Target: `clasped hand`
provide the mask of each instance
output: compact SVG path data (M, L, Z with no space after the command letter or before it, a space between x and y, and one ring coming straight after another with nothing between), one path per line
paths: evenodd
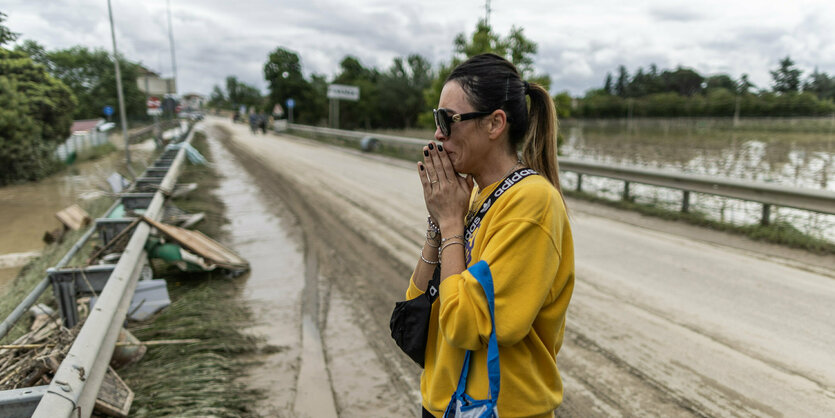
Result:
M418 162L419 173L422 185L425 202L430 215L438 223L444 235L462 233L465 219L473 186L473 179L471 175L464 177L459 176L454 169L448 154L441 147L431 143L423 148L424 156L424 162ZM448 229L458 229L458 231L448 231Z

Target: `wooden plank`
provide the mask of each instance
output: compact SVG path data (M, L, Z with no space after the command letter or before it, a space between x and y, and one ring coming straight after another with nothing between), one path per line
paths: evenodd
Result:
M194 231L174 226L161 223L148 218L143 218L143 220L188 250L206 259L210 263L224 268L235 269L245 269L249 268L248 262L237 254L229 249L198 231Z
M116 417L127 417L134 397L134 393L116 373L109 365L101 385L95 404L95 409L97 412Z
M55 214L59 221L68 228L74 230L78 230L88 225L91 221L89 214L76 204L73 205L60 211Z

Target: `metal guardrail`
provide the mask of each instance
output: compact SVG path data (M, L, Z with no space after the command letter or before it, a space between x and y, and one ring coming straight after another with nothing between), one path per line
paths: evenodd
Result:
M293 130L310 133L337 136L355 139L362 139L368 137L374 138L379 140L393 142L403 144L422 146L427 144L429 140L380 134L368 133L356 131L351 131L320 127L316 127L297 124L288 124L288 129Z
M128 246L115 266L108 266L113 272L104 280L96 280L96 289L101 291L98 302L88 318L55 375L50 385L6 391L0 391L0 416L28 416L34 410L34 416L53 417L90 416L115 346L115 342L124 320L139 276L147 264L144 247L150 228L144 223L139 223L131 236ZM120 203L126 206L132 201L135 206L144 200L145 216L157 220L161 215L165 197L174 187L182 164L185 158L185 148L175 151L165 151L146 172L150 176L163 174L158 167L165 167L164 177L153 183L160 189L155 193L125 193L104 213L108 217ZM0 338L2 338L48 287L54 275L71 260L97 230L101 232L108 226L96 221L53 268L48 270L47 275L0 325ZM72 299L71 307L75 309L73 293L53 286L57 299ZM185 141L190 142L194 133L189 129Z
M624 181L623 198L630 199L629 183L638 183L680 190L683 192L681 210L686 213L689 209L690 193L695 192L757 202L763 205L761 224L769 224L771 206L787 207L828 214L835 214L835 192L823 190L804 189L766 183L745 181L722 177L680 173L663 170L655 170L637 167L614 166L561 156L559 160L560 170L578 173L577 191L582 191L582 176L592 176L610 178ZM426 145L426 140L310 126L295 124L290 124L288 129L322 135L330 135L354 139L371 137L379 140L419 146Z
M694 192L762 203L763 207L762 224L769 224L770 206L787 207L828 214L835 214L835 192L820 190L798 188L766 183L745 181L722 177L680 173L664 170L657 170L635 167L615 166L563 157L559 159L560 170L578 173L576 191L582 191L582 179L584 175L610 178L624 181L623 198L629 200L629 186L631 182L681 190L683 191L681 211L687 212L689 208L689 193Z
M111 358L119 332L123 325L139 277L148 260L144 248L151 229L145 222L139 222L136 227L127 245L99 297L95 307L90 313L65 358L61 364L32 416L42 418L88 416L92 414L96 399ZM161 216L165 196L164 191L173 189L186 153L186 149L181 147L144 214L148 218L158 220ZM193 129L188 135L186 142L190 143L193 137Z

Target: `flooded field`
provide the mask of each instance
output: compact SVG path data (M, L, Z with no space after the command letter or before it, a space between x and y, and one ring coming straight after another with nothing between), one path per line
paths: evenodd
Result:
M114 172L127 173L124 169L124 153L116 152L97 160L79 163L41 181L0 187L0 221L3 225L0 237L0 260L7 260L9 263L0 263L0 296L4 293L7 285L17 274L21 266L20 255L38 253L43 247L43 235L46 231L55 229L62 226L55 217L55 213L81 200L95 197L109 192L110 188L106 180ZM131 146L131 156L133 161L142 161L146 166L155 146L152 142Z
M559 123L564 142L559 150L563 156L616 165L643 167L687 173L711 175L811 189L835 191L835 118L755 119L742 119L734 129L732 119L693 119L579 120L567 119ZM760 222L762 204L693 193L690 202L691 210L702 212L711 219L738 224L751 224ZM783 221L814 237L835 241L835 216L819 214L785 208L774 208L771 215L772 222ZM636 184L631 184L630 191L636 202L654 205L672 210L680 209L682 195L680 191ZM601 178L584 177L582 190L615 200L621 198L624 182ZM407 130L388 134L430 139L433 133L428 130ZM565 188L576 188L577 176L571 172L561 177Z

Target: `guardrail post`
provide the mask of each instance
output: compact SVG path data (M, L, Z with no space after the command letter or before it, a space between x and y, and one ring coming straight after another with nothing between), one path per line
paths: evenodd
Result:
M763 204L762 210L762 214L761 225L765 226L770 224L770 211L771 205L769 204Z
M49 276L52 285L55 298L58 303L59 310L62 316L65 327L72 328L79 322L78 313L78 308L76 298L76 290L74 278L65 276L53 276Z
M689 211L690 197L690 191L684 190L683 193L683 197L682 201L681 212L686 213Z
M630 195L629 191L630 187L630 183L629 181L625 181L624 183L623 196L624 197L622 197L624 201L629 201L630 199Z
M581 173L577 173L577 182L576 191L578 192L582 192L582 177L583 177Z

